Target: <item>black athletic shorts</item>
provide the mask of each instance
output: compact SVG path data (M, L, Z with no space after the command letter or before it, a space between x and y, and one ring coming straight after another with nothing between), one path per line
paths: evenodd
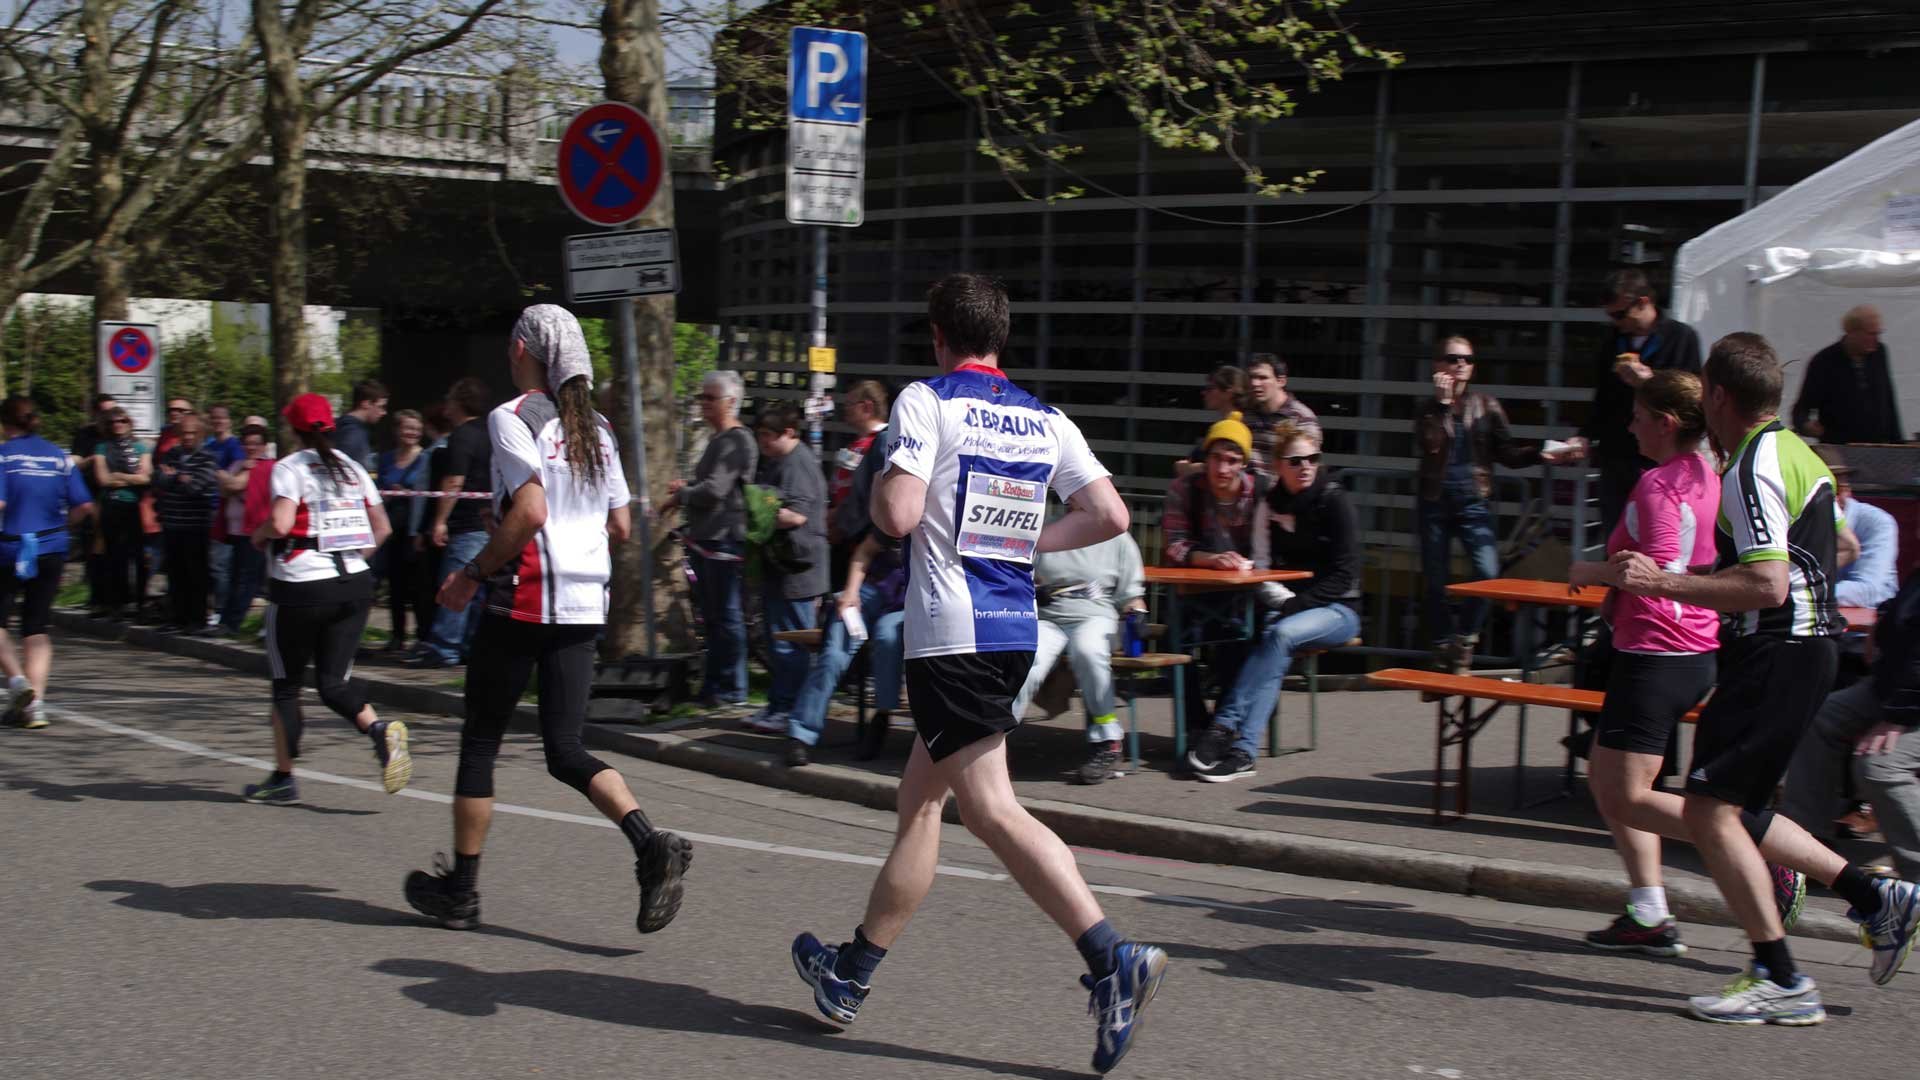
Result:
M1717 798L1758 814L1767 809L1802 737L1834 684L1840 650L1835 637L1789 638L1754 635L1737 639L1721 647L1719 688L1703 711L1695 733L1693 762L1686 781L1686 792Z
M48 634L51 626L51 613L61 581L66 557L65 553L41 554L37 560L37 572L34 578L24 581L15 576L13 561L7 560L0 567L0 628L12 626L16 595L20 598L19 634L23 637Z
M1013 711L1014 700L1024 685L1033 661L1033 652L989 652L908 659L905 663L905 679L916 729L933 760L938 761L979 740L1012 730L1019 722Z
M1599 746L1622 752L1665 757L1680 718L1703 699L1715 683L1716 654L1652 655L1616 651L1611 657L1603 707L1596 726L1596 739Z

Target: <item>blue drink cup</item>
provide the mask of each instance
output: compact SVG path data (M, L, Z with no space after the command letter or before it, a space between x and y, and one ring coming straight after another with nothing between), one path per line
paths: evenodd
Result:
M1123 623L1123 651L1127 657L1138 657L1144 654L1144 643L1142 636L1145 620L1145 612L1128 612Z

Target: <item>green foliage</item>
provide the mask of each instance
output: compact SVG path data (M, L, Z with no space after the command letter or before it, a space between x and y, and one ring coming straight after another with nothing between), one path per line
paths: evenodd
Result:
M717 364L718 342L711 327L696 324L676 323L674 329L675 355L675 395L677 400L683 400L697 391L701 381ZM595 385L606 385L614 376L615 359L610 327L606 319L580 319L582 330L593 364Z
M864 30L869 22L885 26L896 20L907 29L891 56L876 49L875 59L918 68L939 80L972 111L980 134L976 146L1025 197L1034 171L1064 165L1084 148L1061 137L1073 113L1104 99L1119 101L1144 134L1162 148L1225 155L1252 190L1272 198L1305 191L1322 173L1315 169L1287 178L1270 178L1244 148L1248 131L1295 114L1299 97L1344 76L1351 64L1396 66L1402 55L1367 45L1338 16L1350 0L1078 0L1041 5L1018 0L1003 11L980 0L936 4L911 0L796 0L762 8L735 23L715 41L714 58L720 93L736 103L735 125L752 131L784 127L788 27L802 24ZM1082 191L1071 185L1051 198L1073 197Z
M314 392L337 397L344 401L355 383L378 376L380 371L379 329L375 322L350 315L341 323L338 334L338 356L336 365L316 364L311 383Z

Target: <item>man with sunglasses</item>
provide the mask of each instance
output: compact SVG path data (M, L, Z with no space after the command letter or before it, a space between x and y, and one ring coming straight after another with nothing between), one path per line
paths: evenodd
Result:
M1444 339L1432 362L1435 393L1416 407L1413 427L1419 460L1417 516L1426 592L1425 612L1438 668L1457 674L1467 674L1487 608L1484 600L1463 602L1456 616L1445 590L1450 577L1452 541L1457 538L1469 557L1476 580L1499 576L1498 539L1491 500L1494 463L1522 469L1545 460L1564 461L1567 451L1544 456L1539 444L1513 439L1505 411L1496 397L1470 390L1474 372L1474 347L1469 339L1456 335Z
M1632 415L1634 390L1657 370L1676 369L1696 374L1701 371L1702 350L1697 331L1659 311L1646 273L1632 268L1615 271L1607 277L1603 310L1613 329L1605 335L1594 366L1594 403L1575 443L1601 472L1599 535L1609 535L1640 476L1653 463L1644 458L1628 428Z

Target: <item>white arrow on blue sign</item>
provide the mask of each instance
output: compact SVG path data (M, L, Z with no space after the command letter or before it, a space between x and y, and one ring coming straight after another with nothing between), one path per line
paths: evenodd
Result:
M859 124L864 120L867 59L867 39L865 33L812 27L793 27L790 33L789 112L791 120L832 123Z

